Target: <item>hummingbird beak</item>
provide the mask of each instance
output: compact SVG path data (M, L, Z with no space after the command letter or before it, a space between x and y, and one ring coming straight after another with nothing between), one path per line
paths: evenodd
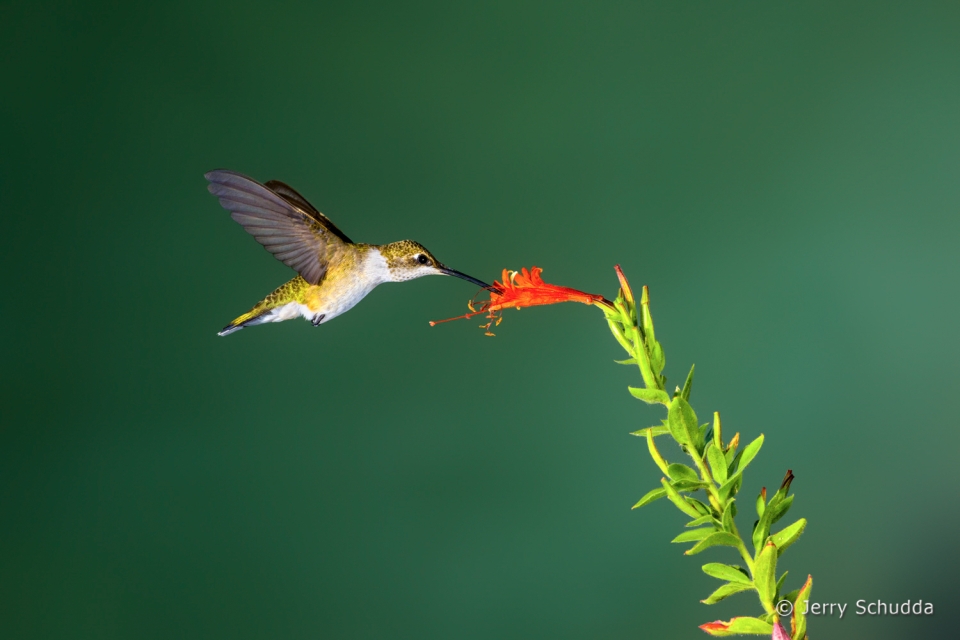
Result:
M456 270L441 266L439 270L442 274L459 278L467 281L487 290L493 290L492 286Z

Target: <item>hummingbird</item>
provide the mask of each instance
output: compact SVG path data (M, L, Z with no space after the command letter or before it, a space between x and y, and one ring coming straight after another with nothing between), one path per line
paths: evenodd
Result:
M226 170L216 170L204 174L209 183L208 189L239 224L279 260L296 271L298 275L269 294L249 311L235 319L217 334L223 337L249 326L303 317L318 326L350 310L382 282L402 282L429 275L444 275L457 277L483 288L491 288L486 283L443 265L422 245L409 239L382 245L355 243L293 188L280 181L272 180L262 184L244 175Z

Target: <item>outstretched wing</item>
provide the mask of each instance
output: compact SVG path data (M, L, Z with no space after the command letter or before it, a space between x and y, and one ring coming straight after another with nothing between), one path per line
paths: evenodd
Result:
M295 191L280 182L281 190L289 190L286 194L271 189L241 174L225 170L215 170L204 175L209 182L208 190L219 199L221 205L231 213L231 217L279 260L296 271L310 284L319 284L326 272L329 262L344 250L346 238L327 218L318 212Z
M263 184L268 188L296 207L298 207L309 215L321 222L325 227L346 243L353 243L341 230L336 227L330 219L320 212L297 191L282 181L276 180L270 180Z

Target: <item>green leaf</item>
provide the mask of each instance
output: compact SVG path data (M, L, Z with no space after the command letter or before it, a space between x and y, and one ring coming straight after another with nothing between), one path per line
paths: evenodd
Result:
M721 520L723 530L736 535L736 528L734 523L735 509L735 500L731 500L727 502Z
M689 522L684 526L691 527L700 526L704 524L712 523L716 522L712 515L705 515Z
M742 483L742 475L736 474L721 485L718 491L721 501L726 501L730 498L736 495L739 490Z
M668 425L674 438L678 443L688 445L700 451L699 438L699 428L695 413L687 401L680 397L676 397L669 403L668 416Z
M763 514L759 519L753 532L752 538L754 549L759 549L764 543L769 534L772 524L781 518L791 506L793 499L793 495L775 504L768 505ZM774 503L772 498L771 503Z
M732 461L728 461L728 472L727 470L728 479L733 477L738 464L742 456L742 451L740 451L733 454ZM725 455L725 459L729 459L731 453L728 451Z
M729 583L721 586L701 602L708 605L718 602L736 593L753 589L753 585L737 582L735 583Z
M624 329L628 331L633 328L634 323L626 302L624 299L618 297L614 302L615 307L619 313L617 320L623 327Z
M650 350L650 354L651 368L655 374L659 375L663 370L665 366L665 358L660 342L654 341Z
M768 509L755 523L752 535L752 542L755 552L759 553L767 538L769 533L769 521L772 511Z
M661 482L666 492L668 498L679 510L693 518L699 518L702 514L685 500L673 486L664 478Z
M778 502L776 506L772 507L773 512L771 515L770 522L771 526L783 517L791 507L794 497L793 495L792 495Z
M617 319L611 318L608 314L607 319L608 325L612 334L628 354L632 354L634 348L630 341L625 337L621 323Z
M694 482L700 482L700 478L695 470L681 463L674 463L667 466L667 475L673 480L688 480Z
M665 496L666 494L666 490L662 488L658 488L652 490L643 496L631 509L635 509L646 505Z
M696 481L685 479L673 481L670 483L679 491L695 491L707 487L707 483L700 481Z
M758 592L761 602L768 613L775 612L776 580L777 549L775 543L769 542L763 548L756 559L754 567L754 583Z
M764 439L763 433L758 438L753 441L744 448L742 456L737 467L737 473L741 473L748 465L757 454L762 446Z
M709 576L730 582L737 582L753 586L753 582L744 570L736 566L719 563L709 563L702 566L703 572Z
M802 518L775 534L771 536L771 541L777 546L779 554L782 554L784 550L795 542L803 532L807 523L806 518Z
M653 372L650 358L651 354L648 341L642 336L640 330L634 325L624 327L625 332L629 336L629 340L635 345L635 350L629 353L637 358L641 375L644 381L644 387L652 389L663 389L663 382L660 376Z
M686 551L684 555L694 555L701 552L706 549L715 546L725 546L738 547L740 543L739 538L732 534L725 532L716 532L708 536Z
M647 436L648 432L655 437L662 435L669 434L670 432L664 421L663 425L652 426L629 433L632 435L643 437Z
M722 500L735 494L734 486L738 490L740 485L736 484L741 477L743 471L756 455L759 451L763 443L764 437L762 434L745 448L741 454L736 455L739 460L735 472L719 487L719 492Z
M713 433L714 443L718 449L722 451L723 446L722 435L722 424L719 412L714 412L713 429Z
M789 572L790 571L785 571L778 580L776 586L776 590L777 596L775 596L775 600L779 602L780 598L779 594L780 594L782 587L783 583Z
M706 456L713 478L717 483L722 485L727 479L727 467L723 453L714 443L709 443L706 449Z
M658 450L654 441L654 437L652 433L653 427L647 429L646 436L648 448L651 457L660 470L665 474L669 475L668 467L667 463Z
M765 486L758 495L756 502L756 508L758 517L762 517L766 506L765 498L766 490Z
M671 543L696 542L702 540L716 531L713 527L705 528L697 529L686 531L680 534L671 541Z
M731 466L736 459L738 453L737 450L739 442L739 432L736 432L724 451L725 457L729 468L733 468ZM730 474L728 471L728 477Z
M684 496L684 499L699 512L699 515L712 515L712 510L704 503L689 496Z
M757 618L741 616L743 617L736 617L727 622L717 621L699 626L709 634L715 636L727 636L744 634L772 636L773 628L772 624L763 620Z
M689 401L690 392L691 392L694 374L694 370L695 366L693 364L689 373L687 377L680 395L685 401Z
M669 395L665 392L659 389L651 388L646 388L628 387L629 392L635 397L649 404L659 404L668 405L670 401Z
M628 358L630 359L620 360L614 360L615 363L623 365L634 365L638 364L636 359L634 358Z
M800 590L796 589L782 596L781 600L787 600L793 604L796 600Z
M642 327L645 338L649 341L655 341L655 336L652 318L649 307L649 293L647 287L643 286L639 307L634 307L635 310L639 312L639 319L638 326Z
M792 640L804 640L806 633L806 617L804 613L805 608L805 602L809 600L812 587L812 576L808 575L808 579L800 590L794 603L793 615L791 621L791 636Z

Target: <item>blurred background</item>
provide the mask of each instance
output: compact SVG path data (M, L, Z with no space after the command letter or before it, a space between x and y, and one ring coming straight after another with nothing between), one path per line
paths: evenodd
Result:
M0 302L0 634L5 638L701 638L700 623L760 612L754 595L738 595L712 607L698 603L718 585L699 565L737 559L728 549L689 558L669 542L685 521L667 502L629 510L661 477L633 430L658 423L664 412L633 399L625 389L640 382L595 309L575 304L507 312L495 338L485 338L476 320L429 328L427 321L459 315L476 289L450 277L379 287L353 311L318 329L299 319L218 338L215 332L293 274L244 232L205 190L204 171L221 167L292 184L355 240L377 243L416 238L450 266L490 281L504 268L543 266L546 281L613 296L618 262L636 286L648 284L671 387L697 364L692 403L702 419L719 409L727 432L767 441L745 478L743 507L793 469L797 496L790 518L808 517L808 531L783 560L791 590L812 573L814 601L849 603L846 617L812 619L810 637L890 639L949 633L956 624L960 492L956 482L960 234L960 5L954 2L523 3L188 3L0 2L0 214L4 294ZM933 617L856 617L857 599L934 602Z

